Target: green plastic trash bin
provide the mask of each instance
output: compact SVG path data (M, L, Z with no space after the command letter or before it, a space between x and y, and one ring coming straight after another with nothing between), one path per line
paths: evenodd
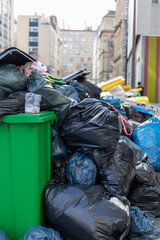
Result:
M42 195L45 184L50 180L51 164L51 125L53 121L58 119L55 113L50 111L46 111L35 114L30 113L4 116L0 125L0 229L4 230L11 240L19 240L20 238L25 232L29 226L38 225L44 225Z

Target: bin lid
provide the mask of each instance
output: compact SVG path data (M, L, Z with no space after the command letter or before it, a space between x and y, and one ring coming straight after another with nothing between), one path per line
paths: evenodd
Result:
M54 111L41 111L43 112L35 113L22 113L14 115L6 115L2 117L2 122L11 123L40 123L48 121L53 120L57 121L58 119L58 118Z
M36 61L35 59L26 53L19 49L15 47L10 47L12 48L9 48L4 51L0 54L0 63L10 64L14 64L18 66L25 65L27 62L31 62Z

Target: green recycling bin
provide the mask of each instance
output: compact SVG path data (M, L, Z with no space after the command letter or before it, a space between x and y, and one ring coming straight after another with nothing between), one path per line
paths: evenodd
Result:
M55 113L51 111L45 111L38 113L23 113L15 115L11 115L3 116L0 125L0 228L9 236L11 240L19 240L20 238L25 232L29 226L38 225L44 225L43 208L43 202L42 198L44 186L50 180L51 164L51 126L52 122L57 120L57 117Z

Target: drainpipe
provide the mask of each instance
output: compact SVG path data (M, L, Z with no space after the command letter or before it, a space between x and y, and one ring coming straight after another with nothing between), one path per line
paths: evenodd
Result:
M131 85L133 89L135 86L135 61L136 45L136 0L134 0L134 4L133 9L134 7L133 12L133 38L132 53L132 70Z

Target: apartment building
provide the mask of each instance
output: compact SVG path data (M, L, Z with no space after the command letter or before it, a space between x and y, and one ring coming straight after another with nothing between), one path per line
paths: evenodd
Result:
M48 70L52 75L57 76L59 70L58 67L57 63L58 61L57 57L58 47L58 41L59 31L56 17L55 16L51 16L47 18L43 16L34 15L32 16L18 16L17 29L16 44L17 48L18 48L24 51L40 61L47 66Z
M130 84L135 88L140 80L144 88L144 95L148 96L151 103L160 103L160 64L159 66L160 58L160 23L159 19L160 13L160 0L129 0L128 17L128 44L127 67L127 78L128 84Z
M127 70L126 72L127 66L127 52L128 32L128 23L127 25L128 17L128 0L116 0L116 6L115 21L115 25L114 44L114 65L113 76L116 77L121 76L126 79L127 77Z
M1 0L0 3L0 8L1 12L0 17L0 52L4 51L5 49L10 47L13 46L13 42L14 38L13 33L14 35L14 24L13 7L13 0Z
M93 43L96 35L96 31L94 31L90 28L88 28L84 30L73 30L61 29L60 32L61 49L60 54L60 61L61 71L60 73L62 77L70 74L78 70L86 68L87 70L91 71L90 78L91 80L92 78L92 72L93 52Z

